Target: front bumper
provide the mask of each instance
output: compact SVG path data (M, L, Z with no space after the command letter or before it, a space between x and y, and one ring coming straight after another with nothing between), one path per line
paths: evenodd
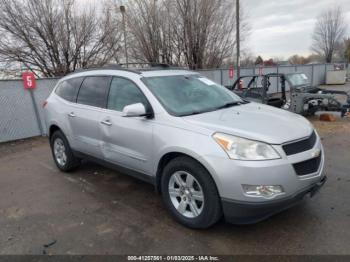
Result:
M208 169L216 183L219 194L222 200L222 206L226 220L238 224L248 224L257 222L294 205L304 198L305 195L317 191L324 183L326 179L323 173L325 158L324 151L318 134L315 143L311 149L297 153L287 155L284 150L283 145L272 145L281 157L281 159L261 161L241 161L223 157L213 154L203 155L202 161ZM244 190L243 185L262 185L279 186L283 188L283 193L268 197L250 195Z
M312 185L293 195L286 198L280 199L264 202L253 202L235 201L226 199L222 199L222 205L224 216L226 221L235 224L250 224L258 222L263 220L273 215L291 207L298 203L303 199L305 195L310 194L310 198L323 186L327 179L325 175L320 181Z
M283 186L284 194L277 195L267 201L281 200L287 198L293 197L296 193L317 183L323 179L323 173L325 154L319 137L318 136L314 146L312 149L299 153L291 155L286 155L281 145L272 145L280 155L282 159L262 161L240 161L214 155L204 155L201 162L204 163L211 174L217 186L221 198L231 200L237 202L265 202L268 200L263 197L256 197L248 196L243 190L242 185L278 185ZM320 161L317 170L308 172L302 175L297 174L294 166L315 158L315 152L320 153Z

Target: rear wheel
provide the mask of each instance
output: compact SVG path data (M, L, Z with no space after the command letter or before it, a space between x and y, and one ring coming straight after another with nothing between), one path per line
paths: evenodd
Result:
M62 171L67 172L72 170L79 166L80 162L80 160L74 156L74 155L64 134L59 130L53 133L51 137L50 142L52 153L54 160L58 168Z
M171 161L164 169L162 176L161 187L163 200L167 208L178 222L186 226L193 228L208 228L219 220L222 215L220 199L214 182L207 170L198 162L188 157L180 157Z

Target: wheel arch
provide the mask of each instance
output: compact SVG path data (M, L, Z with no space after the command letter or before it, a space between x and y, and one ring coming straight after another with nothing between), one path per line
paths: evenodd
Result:
M156 192L159 193L161 192L161 177L165 166L172 160L178 157L187 157L197 162L205 168L208 172L213 180L218 191L219 192L218 182L214 171L210 166L204 159L197 155L191 152L191 153L180 150L173 150L175 151L171 151L164 153L160 159L159 159L156 171L156 177L155 182Z
M63 132L61 128L56 124L51 124L49 128L49 133L48 131L49 139L51 139L53 133L57 131L58 131L58 130Z

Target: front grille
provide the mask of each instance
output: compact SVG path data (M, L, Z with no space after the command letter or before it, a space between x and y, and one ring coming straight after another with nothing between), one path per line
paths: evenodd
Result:
M297 175L301 176L317 172L319 168L321 161L322 156L321 153L318 157L314 158L301 162L294 164L293 165L294 169L297 174Z
M286 154L287 155L291 155L303 152L309 150L313 148L316 142L317 136L316 138L316 134L313 130L313 132L309 138L297 142L293 142L288 144L283 145L282 147Z

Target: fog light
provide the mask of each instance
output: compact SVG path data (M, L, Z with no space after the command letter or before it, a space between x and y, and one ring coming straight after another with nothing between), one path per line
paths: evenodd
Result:
M246 194L250 196L259 196L268 198L272 197L276 195L279 195L284 193L282 186L278 185L242 185L243 189L245 193Z

